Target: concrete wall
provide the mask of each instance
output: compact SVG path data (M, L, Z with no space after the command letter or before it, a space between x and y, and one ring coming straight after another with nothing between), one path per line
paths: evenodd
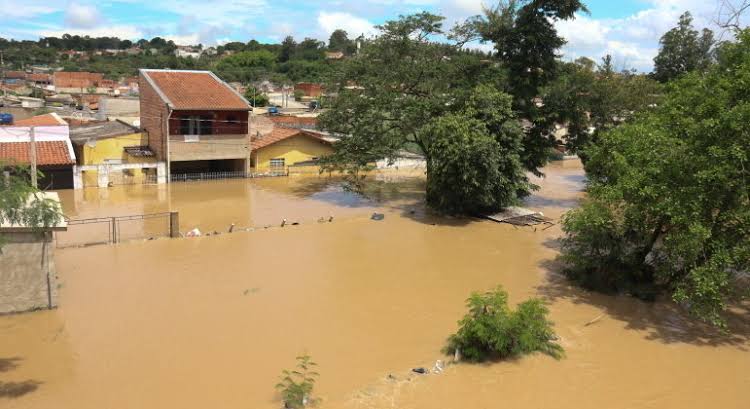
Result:
M333 152L333 148L328 144L317 139L303 135L299 135L278 142L274 144L264 147L252 152L252 162L254 166L254 171L259 172L263 172L270 169L270 160L277 158L284 158L286 166L294 165L294 163L307 161L324 156Z
M247 134L241 134L237 135L197 135L193 136L175 135L170 135L170 152L169 156L172 162L179 161L215 160L226 159L242 159L247 160L249 153L249 138Z
M51 239L51 232L42 236L29 232L1 232L2 238L4 242L0 251L0 313L20 312L57 306L57 287L53 257L54 243Z

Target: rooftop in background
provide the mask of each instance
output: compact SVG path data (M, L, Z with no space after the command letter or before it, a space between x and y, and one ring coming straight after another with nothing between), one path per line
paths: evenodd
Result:
M98 140L103 139L138 133L138 129L119 120L113 121L93 121L85 125L71 126L70 131L70 137L72 142L78 145L83 144L90 140L94 139Z
M174 110L243 110L248 111L252 109L246 100L226 83L209 71L163 70L141 69L140 72L148 83L152 86L164 101Z
M18 120L14 122L11 126L27 127L32 126L67 126L68 124L60 117L55 113L40 115L25 119Z
M75 165L75 158L70 156L68 147L65 141L36 141L37 161L37 165L44 166L67 165ZM6 164L15 165L26 164L30 163L30 142L4 142L0 140L0 159Z
M320 141L324 143L331 143L332 140L319 133L290 128L276 127L273 131L266 135L251 141L251 146L252 150L256 150L299 135L306 136Z

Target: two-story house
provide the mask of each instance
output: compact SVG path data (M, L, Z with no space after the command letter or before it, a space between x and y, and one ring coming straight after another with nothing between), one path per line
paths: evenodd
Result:
M169 180L177 178L181 174L217 172L247 172L250 158L249 127L250 104L240 94L210 71L163 70L141 69L139 75L141 128L146 132L150 148L155 152L158 161L166 161Z

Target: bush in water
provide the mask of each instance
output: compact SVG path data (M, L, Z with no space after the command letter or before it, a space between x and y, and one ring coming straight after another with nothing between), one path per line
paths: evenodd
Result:
M301 356L296 357L297 363L297 369L292 371L286 370L282 371L281 381L275 386L280 392L286 408L297 409L316 403L317 399L311 398L311 393L317 378L319 374L311 369L317 365L317 364L311 360L310 356L306 354Z
M500 287L484 294L474 292L467 301L469 311L459 323L459 331L450 337L444 353L453 354L458 350L463 357L470 361L478 362L490 359L501 359L519 356L539 351L558 359L562 356L563 350L561 346L553 342L556 337L552 328L552 324L547 318L548 310L540 299L531 299L519 304L515 310L510 309L507 302L508 294Z

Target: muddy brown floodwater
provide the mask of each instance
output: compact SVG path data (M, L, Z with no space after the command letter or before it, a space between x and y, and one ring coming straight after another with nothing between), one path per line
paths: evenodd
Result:
M667 303L646 304L629 298L591 294L572 287L553 272L559 228L535 231L483 221L439 218L425 213L418 179L382 185L373 193L377 199L361 199L320 178L294 178L178 184L166 188L140 187L88 190L77 198L69 191L63 196L68 214L85 217L179 209L184 228L220 229L232 222L249 226L274 225L283 218L300 221L300 225L189 239L167 239L58 250L55 257L61 284L60 309L0 318L0 408L98 408L280 408L274 386L282 370L294 366L294 356L307 351L319 364L320 379L315 390L323 408L681 408L746 408L750 399L750 342L747 316L738 311L732 322L733 336L723 336L691 322ZM443 374L410 375L409 368L433 365L447 336L455 330L470 291L490 289L500 283L508 290L513 303L534 295L546 298L567 356L559 361L540 355L487 365L452 364ZM568 161L551 165L529 205L557 218L580 197L583 178L579 163ZM386 214L383 222L368 219L374 208ZM317 223L318 216L335 215L333 223Z

